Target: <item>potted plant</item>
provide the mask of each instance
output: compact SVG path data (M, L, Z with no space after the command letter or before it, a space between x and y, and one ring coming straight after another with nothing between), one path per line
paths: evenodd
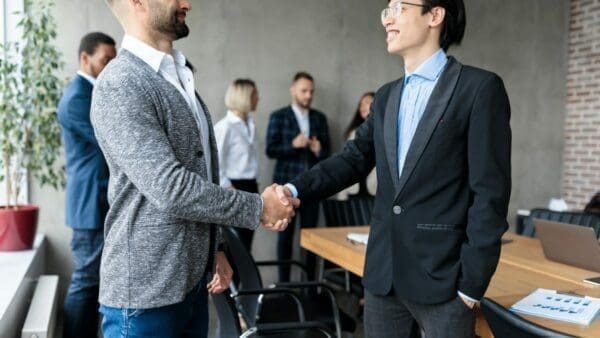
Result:
M22 182L30 176L38 180L41 185L50 185L56 188L64 184L64 170L55 167L61 149L60 130L56 117L56 109L62 90L62 81L56 76L62 67L61 56L52 43L56 36L56 25L52 15L53 1L26 0L24 13L14 13L22 16L17 26L22 32L21 40L14 42L8 42L0 46L0 182L4 182L6 205L0 206L0 251L26 250L32 247L37 226L38 206L32 205L19 205L18 198L22 188Z

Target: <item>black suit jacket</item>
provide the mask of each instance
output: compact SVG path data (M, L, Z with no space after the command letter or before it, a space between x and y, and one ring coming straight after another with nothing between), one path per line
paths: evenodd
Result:
M316 136L321 143L321 151L318 156L311 152L309 148L297 149L292 146L292 141L300 132L300 128L291 106L287 106L272 113L269 120L266 143L266 153L268 157L277 160L272 181L279 184L285 184L307 170L320 161L330 156L330 140L326 116L321 112L311 109L309 111L309 117L310 137Z
M292 182L298 190L301 200L328 196L366 176L376 163L378 183L374 206L363 283L367 290L376 295L387 295L392 288L400 298L420 303L440 303L456 297L458 291L477 299L483 296L498 263L501 237L508 227L506 219L511 186L511 155L510 106L503 82L496 74L461 64L451 57L434 90L410 146L401 177L397 173L397 120L403 79L386 84L376 93L369 118L359 127L355 140L348 142L342 152L321 163Z

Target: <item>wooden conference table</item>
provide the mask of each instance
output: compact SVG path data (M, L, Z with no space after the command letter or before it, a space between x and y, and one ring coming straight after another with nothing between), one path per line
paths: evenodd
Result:
M571 291L584 295L600 297L600 288L584 282L582 279L600 275L599 273L578 268L547 260L544 256L539 240L508 233L503 238L511 241L503 245L499 265L485 296L494 300L507 308L526 295L538 288L552 289L562 291ZM315 228L301 230L301 246L325 259L334 263L357 275L362 276L366 249L365 245L352 243L346 239L346 235L351 232L358 233L368 233L369 226L357 227ZM600 320L595 320L589 327L530 316L522 316L529 320L543 326L573 335L584 337L600 337ZM490 329L478 309L477 328L477 335L484 337L492 337Z

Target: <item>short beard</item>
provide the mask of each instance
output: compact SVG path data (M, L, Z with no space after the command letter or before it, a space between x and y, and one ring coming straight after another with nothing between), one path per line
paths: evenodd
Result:
M180 11L176 11L172 16L168 17L161 16L159 15L155 15L152 20L152 27L158 32L165 35L170 36L173 40L177 40L189 36L189 28L185 22L179 22L178 15L183 13Z

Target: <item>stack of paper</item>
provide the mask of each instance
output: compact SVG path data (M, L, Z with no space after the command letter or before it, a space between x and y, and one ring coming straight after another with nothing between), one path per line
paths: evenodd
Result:
M542 317L585 325L590 325L600 310L600 299L591 297L581 297L565 294L560 294L553 290L538 289L533 292L512 306L510 310L518 313Z
M368 241L369 234L359 233L348 233L347 238L350 241L354 243L357 243L366 245Z

